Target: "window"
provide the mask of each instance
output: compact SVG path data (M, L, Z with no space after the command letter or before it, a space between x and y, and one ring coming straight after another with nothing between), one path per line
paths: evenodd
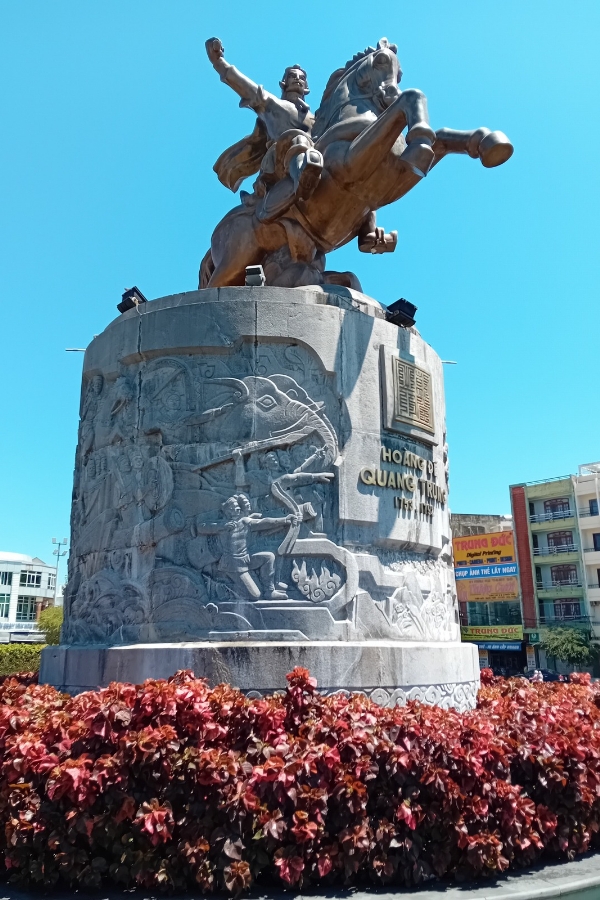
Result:
M594 516L598 515L598 499L589 499L589 512L590 516Z
M8 586L12 585L12 571L0 571L0 585L8 585Z
M8 618L9 610L10 598L10 594L0 594L0 618Z
M547 538L549 548L559 548L573 546L573 535L571 531L557 531L548 533Z
M597 575L598 587L600 587L600 569L597 569Z
M54 573L49 573L48 576L48 590L50 590L51 591L55 589L56 583L56 574Z
M570 514L570 503L569 498L558 498L544 501L544 509L545 513L557 518L563 517Z
M28 596L18 596L16 619L19 622L23 622L36 621L36 598Z
M532 539L533 547L535 550L539 549L539 542L538 535L539 534L535 533L532 535Z
M32 587L37 588L41 587L41 581L42 573L39 571L22 571L20 574L20 586Z
M530 516L534 516L535 514L535 505L533 502L529 501L529 514Z
M520 604L518 601L499 601L495 602L467 602L468 620L468 624L476 626L522 624Z
M541 588L543 585L542 570L540 566L536 566L535 569L536 580L537 586Z
M593 537L594 549L596 551L600 550L600 533L595 533L591 536Z
M569 598L564 600L553 602L547 602L541 605L541 621L550 622L576 620L581 618L581 605L580 601L574 598Z
M478 626L489 625L488 604L484 602L467 602L468 620L468 624Z
M573 600L566 600L554 604L554 610L555 618L560 619L576 619L581 618L581 606L579 601Z
M551 573L552 585L562 585L577 584L578 580L577 573L577 567L574 565L559 565L551 567Z
M496 602L489 602L489 620L491 625L499 625L522 624L521 609L519 601L498 601Z

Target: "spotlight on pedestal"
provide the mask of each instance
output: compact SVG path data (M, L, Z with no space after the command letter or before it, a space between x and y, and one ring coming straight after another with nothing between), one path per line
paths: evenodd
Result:
M252 266L247 266L245 270L245 286L265 286L266 280L262 266L258 265L254 265Z
M415 324L415 314L418 307L403 298L401 298L387 307L386 319L399 327L409 328Z
M122 295L122 301L117 305L117 309L122 313L137 307L142 303L148 302L147 299L135 285L131 289L126 289Z

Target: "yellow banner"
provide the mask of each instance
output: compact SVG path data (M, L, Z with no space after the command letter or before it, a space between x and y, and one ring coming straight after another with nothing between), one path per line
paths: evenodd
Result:
M491 640L514 641L523 641L523 625L495 625L493 626L461 626L461 636L463 641L484 641Z
M516 599L519 595L519 581L517 576L508 576L504 577L465 579L457 581L457 595L460 602L504 601Z
M493 533L453 538L453 549L455 566L474 565L486 565L495 563L516 561L513 531L502 531Z

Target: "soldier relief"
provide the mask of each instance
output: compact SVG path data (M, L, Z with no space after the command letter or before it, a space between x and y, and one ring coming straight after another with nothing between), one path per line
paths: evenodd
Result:
M261 345L258 354L248 343L233 358L198 356L165 357L131 366L112 382L95 373L87 382L83 394L72 520L73 540L67 595L68 612L63 640L73 644L237 639L346 640L356 637L453 640L454 598L444 565L433 559L420 563L418 573L409 558L390 567L388 558L371 547L365 553L348 550L340 539L337 484L343 453L338 434L345 426L330 380L309 350L299 346Z

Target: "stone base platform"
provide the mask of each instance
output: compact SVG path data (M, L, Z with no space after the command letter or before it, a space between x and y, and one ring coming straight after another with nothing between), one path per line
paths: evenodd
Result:
M253 695L261 695L285 688L287 673L297 666L307 668L318 681L319 689L326 693L341 691L360 691L383 706L403 705L408 698L461 710L474 707L479 681L478 661L475 647L468 644L382 641L314 642L237 641L141 644L109 647L47 647L42 654L40 681L72 693L103 687L113 681L142 682L148 678L167 678L180 669L190 669L199 677L206 677L212 685L224 682L232 684Z

